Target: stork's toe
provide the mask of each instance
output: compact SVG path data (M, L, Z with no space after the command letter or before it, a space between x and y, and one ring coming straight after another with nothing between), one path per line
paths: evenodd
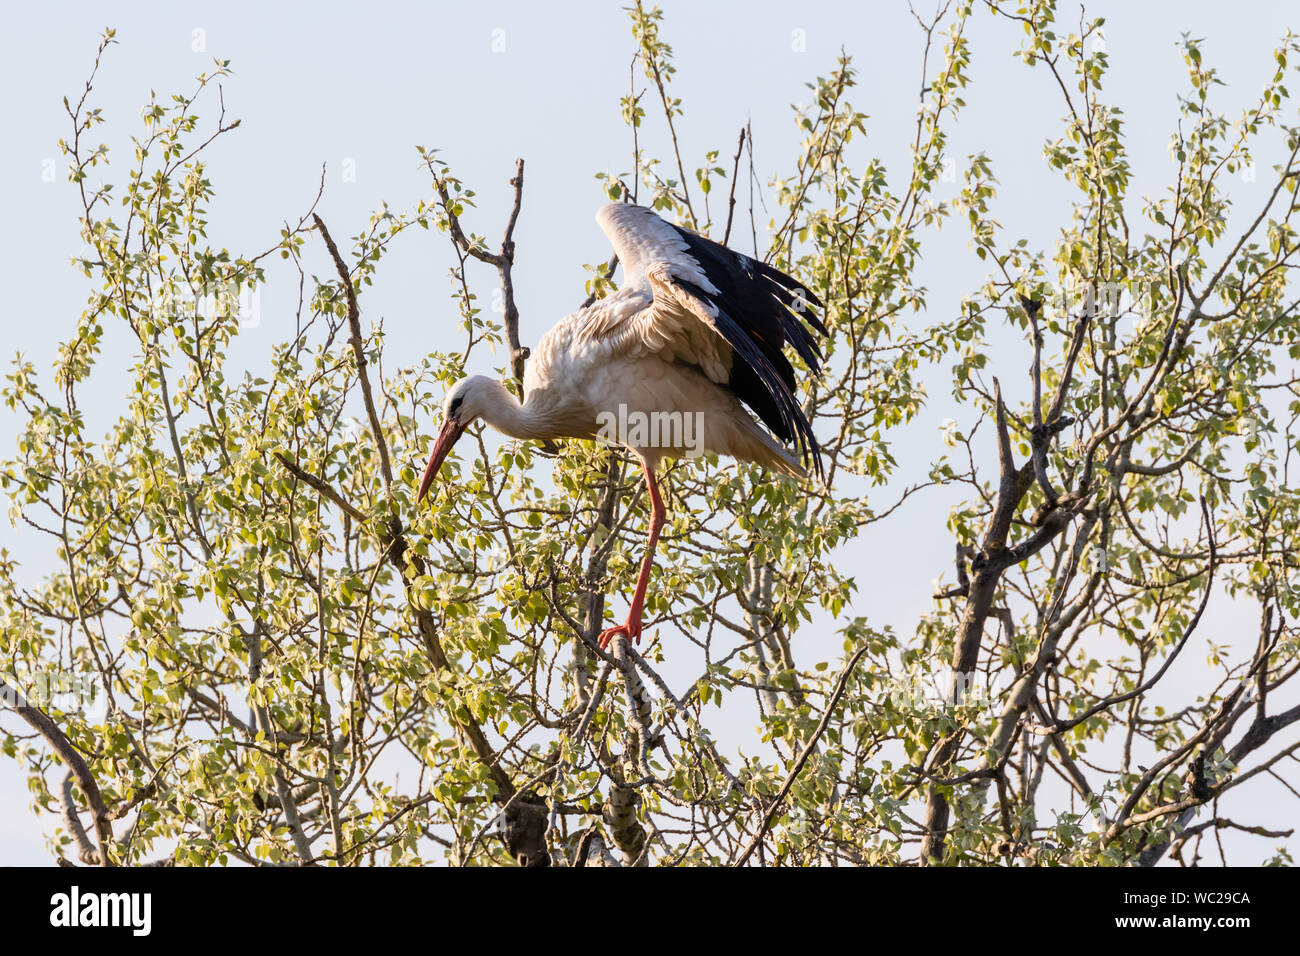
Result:
M628 622L605 630L599 635L598 642L601 649L605 651L616 636L621 636L625 639L635 644L639 644L641 633L639 623Z

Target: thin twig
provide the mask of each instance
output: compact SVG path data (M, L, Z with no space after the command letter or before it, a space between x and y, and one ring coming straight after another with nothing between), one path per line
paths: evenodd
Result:
M472 242L465 233L453 208L453 200L448 191L445 179L435 173L435 183L453 241L467 254L498 269L502 288L505 332L510 352L512 372L522 394L525 363L529 356L529 350L521 346L519 335L519 314L515 299L512 273L515 251L513 233L521 210L525 162L519 157L516 161L516 172L509 182L513 189L513 203L499 252L493 253Z
M374 402L368 374L356 295L349 271L324 223L318 214L313 213L313 219L323 238L333 260L346 296L347 302L351 344L356 362L364 403L372 432L380 457L381 469L386 489L390 489L392 484L392 471L387 443L384 437Z
M335 504L347 514L359 523L365 524L367 518L361 511L351 504L326 482L303 469L280 452L274 452L274 457L296 478L315 489Z
M98 844L98 862L106 867L115 865L109 850L113 843L113 837L110 814L89 765L54 721L40 709L30 704L20 692L0 679L0 700L9 704L23 720L41 734L72 773L86 798L93 816Z
M744 865L762 840L776 813L826 729L845 690L851 673L868 648L865 644L852 657L841 672L837 685L828 702L818 726L798 757L774 800L769 804L760 827L738 859L733 865L738 867Z
M742 128L739 135L737 150L734 158L733 169L728 202L728 211L725 229L722 241L723 245L727 245L732 228L734 212L736 203L735 194L740 162L744 149L746 138L746 129Z

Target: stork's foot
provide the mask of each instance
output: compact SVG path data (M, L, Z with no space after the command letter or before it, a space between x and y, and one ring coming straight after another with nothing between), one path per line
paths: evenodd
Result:
M598 638L599 645L602 650L607 650L609 645L616 636L620 636L633 643L639 643L641 635L641 622L629 619L625 624L610 628L603 631Z

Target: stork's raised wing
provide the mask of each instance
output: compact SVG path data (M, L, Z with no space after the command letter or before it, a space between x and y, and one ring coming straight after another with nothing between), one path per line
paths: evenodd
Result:
M635 338L644 348L699 367L710 379L731 389L784 443L794 441L806 463L810 459L820 475L822 467L818 443L796 397L794 369L782 350L788 341L813 372L820 370L821 353L809 327L824 335L826 328L811 308L823 303L797 280L765 264L663 220L651 210L636 205L615 203L604 206L595 217L614 248L624 272L623 293L646 287L653 293L653 305L631 314L623 310L604 310L595 315L591 334Z

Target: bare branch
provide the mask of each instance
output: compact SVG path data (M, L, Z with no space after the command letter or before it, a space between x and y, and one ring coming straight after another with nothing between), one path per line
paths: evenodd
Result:
M519 314L515 298L512 272L515 253L513 234L521 210L525 162L520 157L516 161L516 172L509 182L513 189L513 200L499 252L493 253L472 242L463 231L444 178L435 174L435 183L454 243L467 254L498 269L503 294L504 324L511 359L512 373L522 393L525 363L530 351L520 345L519 330ZM429 167L433 171L432 160Z
M351 334L350 340L356 364L365 407L369 420L371 431L379 453L382 473L386 489L390 489L393 478L388 447L376 409L369 379L356 295L349 271L323 221L317 214L313 213L313 219L323 238L334 262L347 302L347 317Z
M721 242L724 246L728 243L733 223L734 212L736 203L735 194L741 158L746 140L746 128L741 128L739 136L737 150L734 158L733 169L728 201L728 212L724 234Z
M844 693L853 670L869 648L865 645L856 651L843 668L834 690L826 705L821 721L797 758L777 794L765 810L759 829L746 847L732 865L738 867L744 865L761 842L775 815L825 731Z
M326 482L303 469L280 452L275 452L274 457L295 477L316 490L336 505L347 514L359 523L365 524L367 520L365 514L351 504Z
M98 862L106 866L116 865L110 849L113 845L111 816L92 772L84 757L77 751L57 724L40 709L30 704L17 689L0 680L0 698L43 737L68 768L87 799L93 818L98 845ZM65 814L74 813L67 800L71 792L65 779Z

